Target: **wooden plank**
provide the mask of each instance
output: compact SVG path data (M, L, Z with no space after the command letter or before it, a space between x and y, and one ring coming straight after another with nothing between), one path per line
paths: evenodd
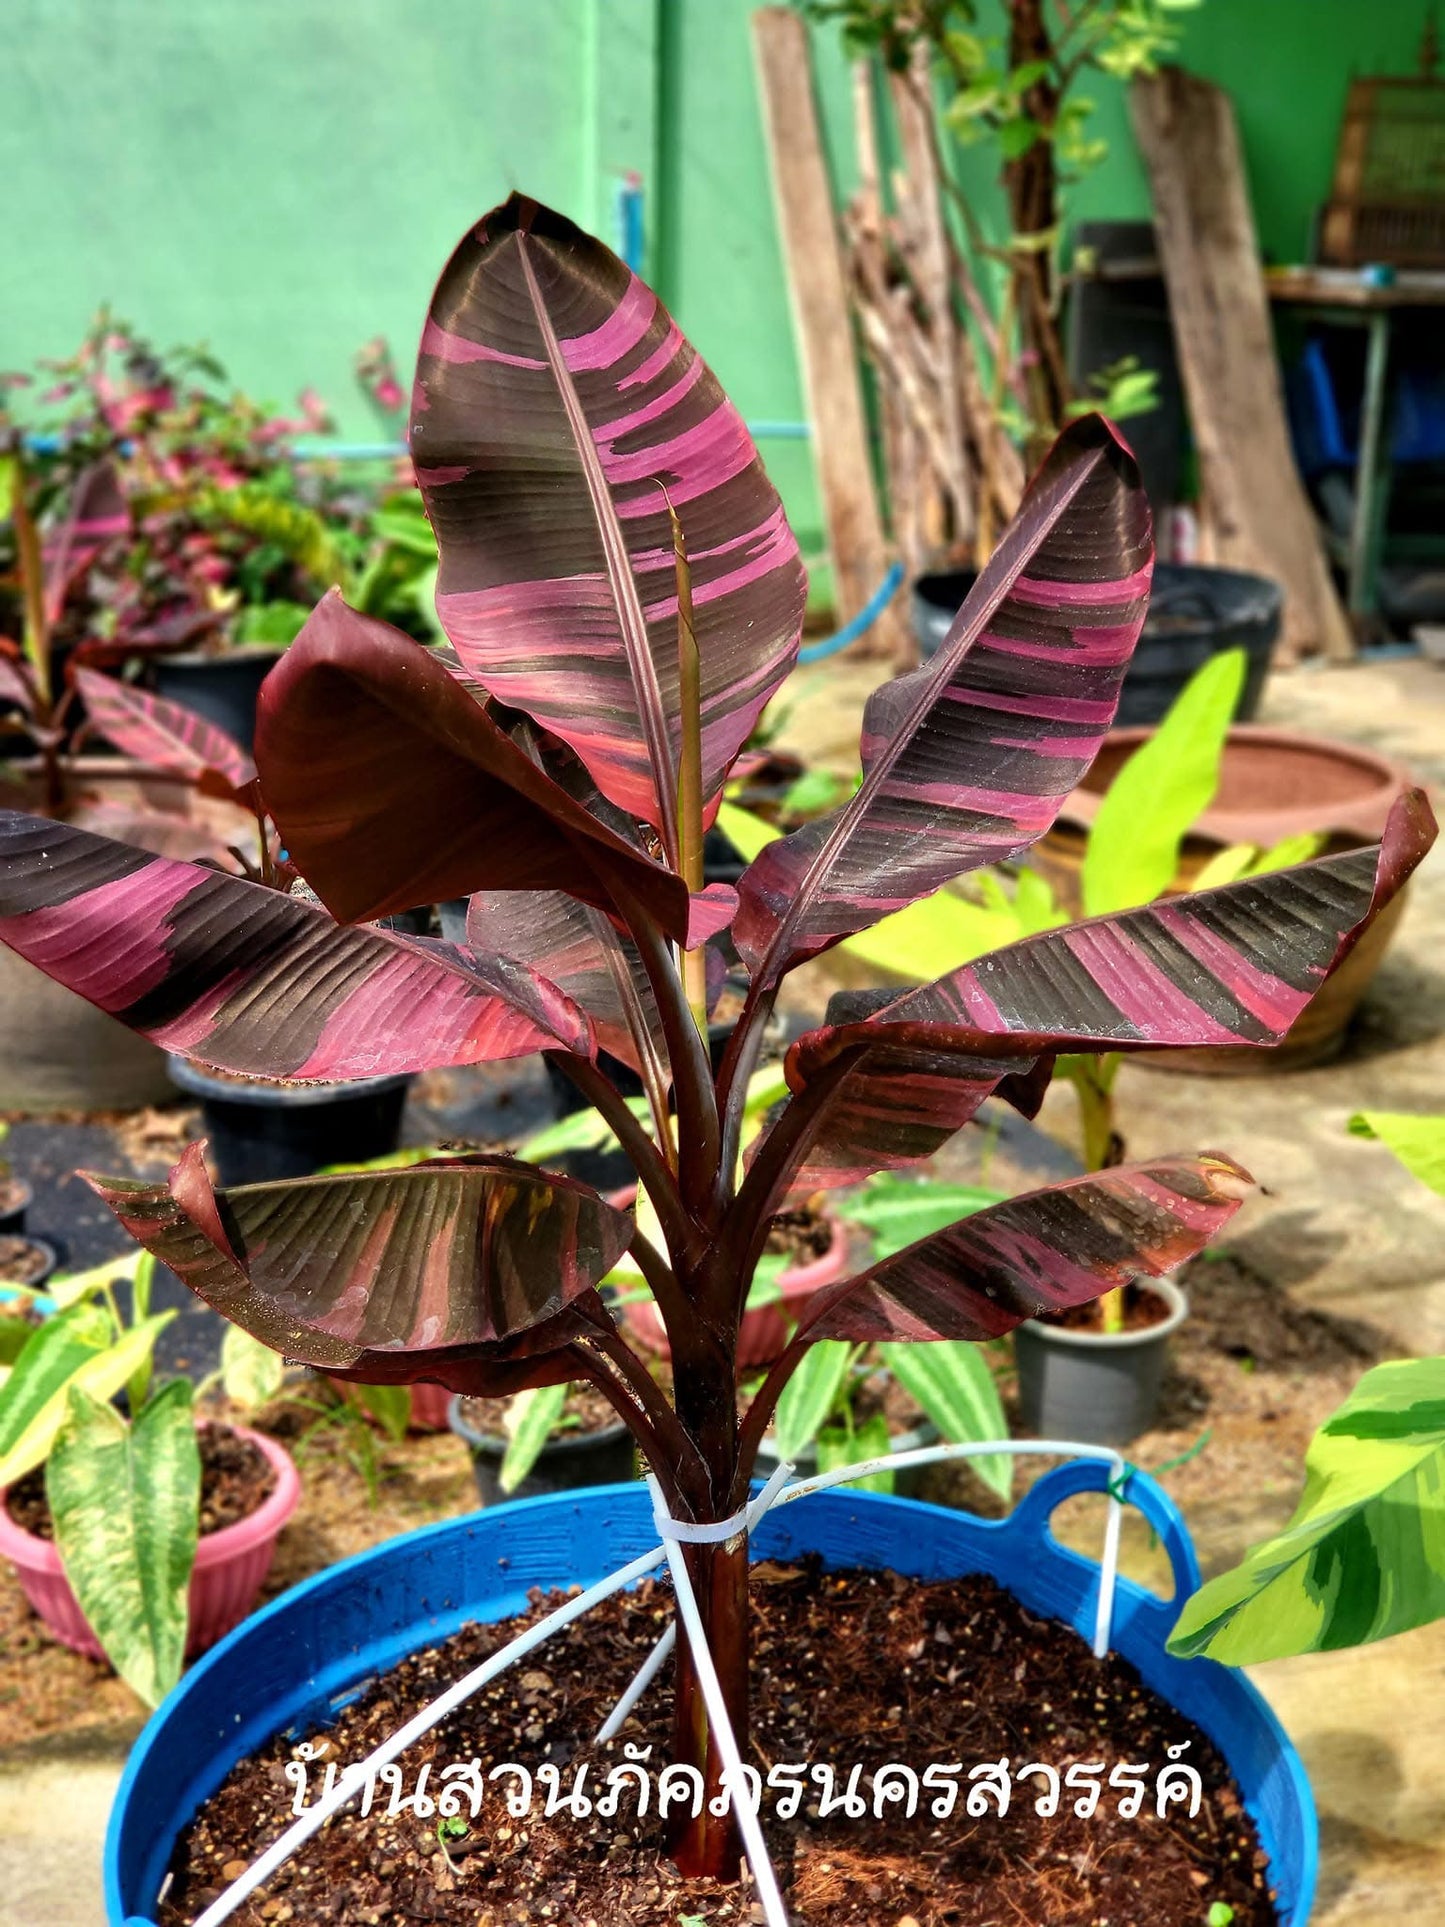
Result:
M1349 660L1355 651L1351 628L1332 582L1321 535L1299 477L1289 439L1267 297L1232 105L1224 91L1175 67L1133 82L1130 110L1151 181L1156 226L1183 382L1199 458L1203 493L1220 564L1256 571L1281 582L1285 591L1282 659L1323 651L1332 660Z
M784 261L795 323L840 622L850 620L878 589L888 567L888 554L875 491L843 261L813 93L811 59L806 22L789 7L769 6L754 13L752 25L762 105ZM875 646L890 652L897 647L896 625L886 618L870 632Z

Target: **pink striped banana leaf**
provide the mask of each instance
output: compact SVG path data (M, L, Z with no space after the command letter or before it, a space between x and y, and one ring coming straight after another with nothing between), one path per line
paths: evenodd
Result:
M1118 434L1098 416L1076 421L1060 436L932 663L877 688L866 705L861 744L864 780L848 804L766 847L743 875L734 941L757 978L769 985L791 967L971 870L1017 854L1042 834L1091 762L1115 715L1122 680L1143 623L1153 562L1150 515L1137 464Z
M155 1042L227 1071L311 1081L330 1081L510 1057L552 1047L592 1054L596 1045L588 1019L560 990L512 960L478 958L458 946L335 922L324 911L298 898L187 862L172 860L45 818L0 811L0 939L47 974Z
M691 565L694 618L700 657L704 803L711 803L766 702L792 667L801 630L806 584L794 537L744 424L713 375L652 292L610 250L552 211L515 194L464 237L439 280L421 342L411 421L412 459L440 547L437 611L462 660L500 702L523 711L575 748L607 798L662 830L665 848L674 849L679 721L677 591L669 502L680 520Z
M252 758L224 730L180 704L148 693L92 670L77 667L72 677L83 698L89 720L115 749L195 785L201 793L246 805L252 802L258 772Z
M1199 1252L1234 1214L1253 1180L1240 1167L1221 1155L1206 1153L1197 1158L1167 1157L1067 1181L976 1212L812 1298L799 1323L798 1337L859 1342L944 1339L978 1341L999 1337L1030 1317L1088 1303L1142 1274L1161 1275Z
M467 943L477 955L515 958L555 985L592 1020L601 1047L634 1069L640 1069L637 1036L654 1039L658 1062L667 1061L656 1000L635 945L617 932L602 913L562 892L476 892L468 903Z
M974 961L932 984L902 994L859 1023L835 1024L799 1037L786 1060L789 1085L796 1092L844 1053L856 1054L832 1098L798 1184L839 1185L929 1156L970 1117L1003 1077L1064 1051L1277 1044L1380 911L1395 897L1436 839L1435 820L1423 792L1411 791L1395 803L1381 844L1041 933Z
M680 940L688 928L686 885L597 819L539 768L433 652L385 623L360 615L331 590L268 675L259 699L255 750L265 801L293 863L336 917L357 922L484 889L556 888L603 907L611 903L602 874L611 867L669 935Z
M103 460L84 471L74 485L64 517L42 544L43 596L46 625L52 629L58 622L72 587L112 541L130 532L131 515L114 465Z
M517 1367L611 1322L594 1289L632 1237L633 1221L577 1182L502 1157L439 1161L402 1170L318 1177L213 1190L199 1141L189 1147L164 1184L82 1173L131 1235L214 1309L284 1356L371 1382L433 1380L472 1392L488 1370Z

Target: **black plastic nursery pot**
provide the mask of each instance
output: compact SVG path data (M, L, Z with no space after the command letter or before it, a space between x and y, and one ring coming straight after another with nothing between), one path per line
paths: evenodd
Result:
M190 653L157 659L154 671L156 694L184 705L221 728L248 752L253 746L257 700L262 682L280 657L276 649L244 645L215 655Z
M232 1186L309 1176L328 1165L363 1162L397 1150L410 1075L400 1075L332 1084L252 1083L214 1077L179 1055L168 1056L169 1075L178 1088L201 1101L206 1136L222 1185Z
M9 1178L0 1173L0 1235L23 1234L27 1211L33 1199L31 1187L23 1179Z
M1283 591L1277 583L1251 573L1196 565L1160 563L1155 566L1148 614L1123 684L1116 721L1120 727L1159 723L1193 673L1214 655L1236 646L1245 648L1249 667L1236 719L1250 721L1258 707L1282 620ZM911 605L913 630L925 661L937 652L976 577L972 571L923 575L914 585Z
M8 1278L5 1269L0 1268L0 1310L7 1295L13 1296L13 1286L21 1282L30 1290L40 1290L57 1269L59 1261L55 1248L47 1241L19 1231L6 1231L0 1226L0 1237L17 1239L39 1256L43 1267L23 1280Z
M1188 1314L1184 1292L1168 1279L1155 1279L1140 1287L1164 1304L1168 1314L1148 1327L1115 1333L1070 1329L1033 1319L1017 1327L1013 1335L1021 1413L1026 1429L1039 1436L1090 1444L1123 1446L1149 1428L1156 1414L1171 1339Z
M508 1442L503 1436L481 1432L469 1422L462 1410L464 1400L454 1395L448 1406L448 1425L468 1446L481 1505L486 1508L512 1499L532 1498L579 1488L613 1484L636 1477L635 1450L631 1435L621 1421L592 1433L566 1432L548 1440L527 1476L510 1495L501 1490L500 1473Z

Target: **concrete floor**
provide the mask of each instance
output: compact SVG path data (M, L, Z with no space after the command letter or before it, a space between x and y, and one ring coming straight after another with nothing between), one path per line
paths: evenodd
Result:
M1445 1109L1445 857L1437 852L1421 868L1400 935L1376 982L1345 1056L1331 1066L1275 1079L1218 1080L1126 1070L1119 1089L1133 1155L1214 1145L1240 1158L1261 1184L1239 1220L1239 1238L1260 1270L1285 1282L1298 1302L1369 1322L1402 1354L1445 1353L1445 1203L1421 1191L1380 1147L1349 1138L1344 1123L1355 1108ZM1321 1812L1324 1858L1315 1927L1394 1927L1398 1921L1445 1922L1445 1632L1445 1623L1357 1652L1273 1663L1254 1674L1302 1751ZM96 1927L101 1915L97 1861L108 1803L131 1734L105 1729L0 1755L0 1927ZM1346 669L1302 669L1272 679L1261 719L1364 742L1401 759L1441 793L1445 788L1445 674L1420 661ZM816 761L855 767L857 716L879 667L829 665L800 675L789 736ZM1288 1517L1295 1493L1273 1488L1190 1510L1205 1569L1217 1569ZM1142 1574L1150 1562L1142 1545L1129 1558Z

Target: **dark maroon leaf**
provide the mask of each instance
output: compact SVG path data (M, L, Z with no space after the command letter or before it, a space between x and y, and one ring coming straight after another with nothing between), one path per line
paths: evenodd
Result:
M624 1252L633 1222L580 1183L507 1159L482 1159L212 1190L200 1142L190 1145L165 1185L83 1173L129 1233L217 1311L290 1359L374 1376L387 1367L406 1380L443 1373L471 1355L479 1362L512 1362L580 1335L597 1311L594 1287Z
M1089 765L1113 720L1122 679L1143 622L1154 559L1148 506L1133 457L1109 424L1094 415L1073 423L1057 441L933 662L876 690L866 705L862 738L863 784L842 808L767 846L743 875L733 940L757 977L769 984L791 966L935 890L955 876L1021 852L1041 834Z
M1060 1051L1277 1044L1374 918L1397 894L1435 839L1436 825L1424 793L1413 790L1395 804L1382 844L1046 932L985 956L932 984L901 994L861 1023L834 1025L803 1035L788 1054L788 1082L799 1091L841 1052L862 1051L832 1100L799 1183L842 1183L929 1155L968 1118L1001 1079Z
M599 822L537 767L431 651L395 629L354 612L335 591L328 593L266 680L258 708L256 756L266 802L293 862L336 916L353 922L487 889L561 889L600 906L611 902L600 873L610 865L669 935L679 939L687 932L688 904L685 884Z
M183 706L82 667L74 671L74 681L84 699L89 720L115 748L151 766L185 778L206 794L240 800L256 781L256 767L250 756L218 726Z
M76 479L63 519L42 545L45 621L50 628L57 624L71 589L109 543L130 532L131 516L114 466L106 460L87 469Z
M814 1297L799 1322L799 1336L860 1342L944 1339L980 1341L1000 1336L1030 1317L1090 1302L1140 1274L1162 1275L1198 1252L1233 1215L1252 1180L1230 1160L1207 1153L1197 1159L1169 1157L1073 1179L979 1211Z

